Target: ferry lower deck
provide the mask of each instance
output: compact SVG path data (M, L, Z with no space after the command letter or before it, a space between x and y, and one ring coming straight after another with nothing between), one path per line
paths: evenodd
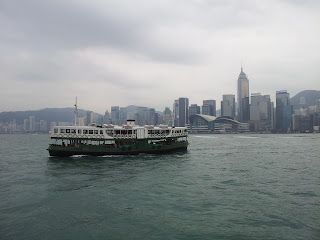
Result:
M181 150L186 150L188 145L187 137L180 137L178 138L154 139L123 139L105 140L99 139L93 140L71 139L56 139L55 143L50 145L48 149L50 156L61 156L84 155L102 156L105 155L134 155L142 153L150 153L155 154L164 153Z

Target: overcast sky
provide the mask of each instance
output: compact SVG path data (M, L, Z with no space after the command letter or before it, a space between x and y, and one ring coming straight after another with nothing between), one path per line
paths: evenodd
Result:
M161 110L168 105L171 109L174 100L180 97L188 97L190 103L201 105L203 99L217 99L217 110L223 94L237 94L237 82L242 60L245 74L249 77L250 93L270 94L273 99L277 90L287 89L292 96L303 90L320 90L320 0L314 0L189 0L72 0L0 0L0 111L31 110L53 107L72 107L76 95L80 108L103 113L112 106L143 105Z

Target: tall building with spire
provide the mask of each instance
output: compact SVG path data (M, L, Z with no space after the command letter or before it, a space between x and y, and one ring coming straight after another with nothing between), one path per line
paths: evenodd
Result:
M250 115L249 96L249 81L246 74L243 72L243 68L241 66L241 71L238 78L238 118L240 122L246 122L250 120Z

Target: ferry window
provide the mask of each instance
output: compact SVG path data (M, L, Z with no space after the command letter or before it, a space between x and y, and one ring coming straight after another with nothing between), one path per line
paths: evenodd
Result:
M71 133L75 134L76 133L76 129L71 129Z
M93 134L93 130L89 130L89 134Z
M132 134L132 130L128 130L128 134Z
M122 134L127 134L127 130L122 130Z
M103 134L103 130L100 130L100 134Z
M83 134L88 134L88 130L83 130Z
M70 129L66 129L66 133L70 133Z
M116 134L120 134L120 130L116 130L115 133Z
M58 133L58 129L56 127L54 130L54 133Z
M94 134L98 134L100 132L98 130L94 130Z
M78 134L81 134L81 129L78 129Z
M60 133L65 133L65 129L60 129Z
M148 130L148 134L151 134L151 130Z

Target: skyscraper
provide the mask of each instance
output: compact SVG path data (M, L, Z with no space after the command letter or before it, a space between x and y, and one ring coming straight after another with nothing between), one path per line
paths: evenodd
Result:
M249 99L249 81L246 74L243 72L243 68L241 66L241 71L238 78L238 117L239 121L244 122L246 122L250 120L250 116Z
M231 94L225 94L227 95L223 95L223 101L221 101L221 116L227 116L235 118L235 95Z
M291 129L292 115L292 106L290 103L290 94L285 90L281 90L283 91L277 91L276 94L276 129L279 131L285 131L285 132Z
M250 121L254 128L253 130L258 131L270 131L272 128L272 111L273 111L271 102L270 97L270 95L262 95L259 93L252 93L251 95L250 116Z
M112 124L119 125L120 115L120 107L118 106L112 106L111 109L111 118Z
M202 113L204 115L216 116L216 101L214 100L203 100Z
M191 106L189 108L189 117L192 115L200 114L200 106L199 106L196 104L191 104Z
M189 108L189 99L187 98L180 98L177 100L175 100L174 105L175 126L179 127L183 127L187 125L185 124L188 124Z
M121 125L122 124L126 124L128 118L127 117L127 108L125 107L120 107L119 117Z

